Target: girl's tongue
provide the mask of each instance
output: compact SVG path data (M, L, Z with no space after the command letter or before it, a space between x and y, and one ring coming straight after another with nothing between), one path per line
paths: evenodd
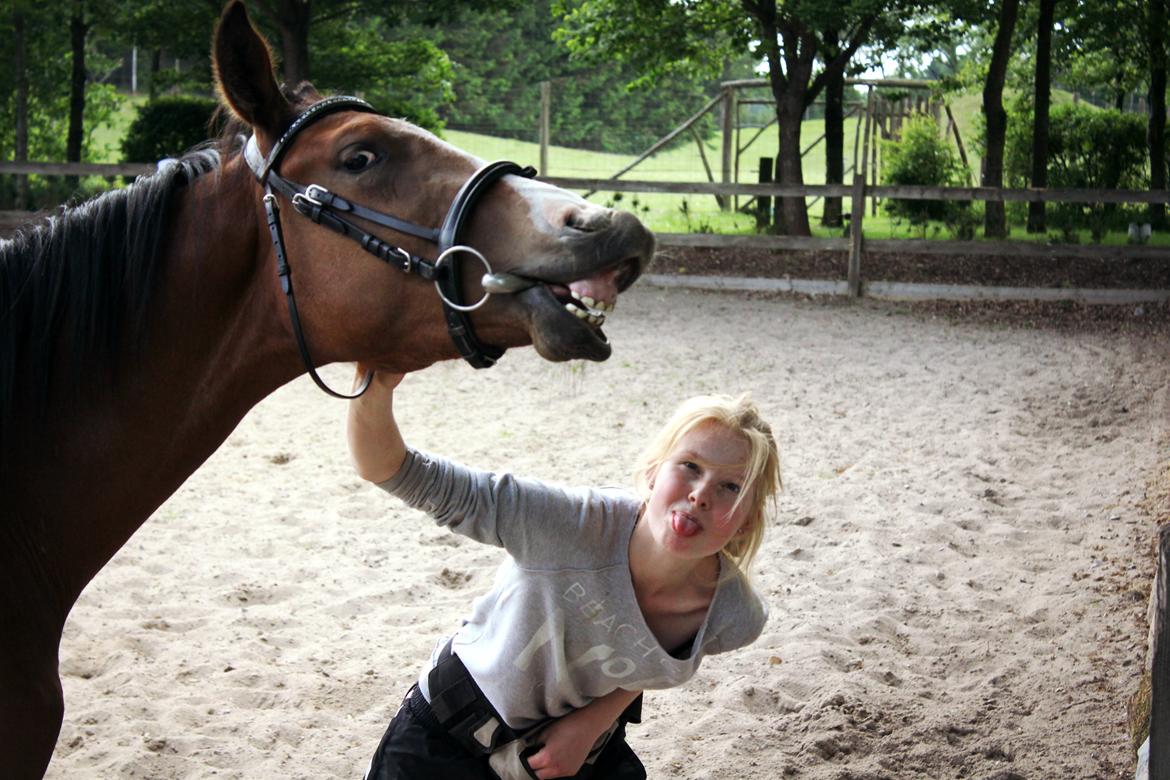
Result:
M692 537L702 529L696 522L689 517L679 512L673 512L671 518L672 530L680 537Z

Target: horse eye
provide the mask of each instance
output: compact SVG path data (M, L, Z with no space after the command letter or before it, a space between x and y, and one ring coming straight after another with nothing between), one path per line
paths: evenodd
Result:
M346 158L343 162L343 167L350 172L359 172L363 170L373 163L376 159L375 154L369 151L362 150Z

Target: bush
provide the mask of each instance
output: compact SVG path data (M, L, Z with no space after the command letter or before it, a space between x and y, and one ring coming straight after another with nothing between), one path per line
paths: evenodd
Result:
M191 96L165 96L152 100L140 107L137 116L128 129L122 144L123 159L128 162L144 162L151 163L167 157L176 157L209 138L216 131L210 126L217 104L213 99Z
M1143 189L1148 188L1146 132L1145 116L1072 103L1054 106L1050 112L1048 188L1123 189ZM1050 203L1047 208L1050 222L1057 228L1070 229L1089 227L1097 236L1109 228L1122 228L1134 218L1134 210L1111 204ZM1030 186L1032 162L1032 109L1022 104L1013 112L1009 121L1005 152L1005 182L1012 187Z
M883 143L883 180L886 185L901 185L955 186L964 183L965 172L956 155L941 135L935 122L927 117L918 117L910 120L902 126L902 139ZM969 209L969 204L945 201L890 199L885 204L886 210L895 217L906 218L914 225L923 225L929 220L951 220L957 210Z

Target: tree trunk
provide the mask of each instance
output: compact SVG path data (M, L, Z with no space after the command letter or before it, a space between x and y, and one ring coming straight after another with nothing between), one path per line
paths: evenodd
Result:
M1050 83L1051 67L1051 41L1056 0L1040 0L1036 48L1034 116L1032 154L1032 188L1046 188L1048 184L1047 170L1048 158L1049 115L1051 91ZM1045 203L1041 201L1030 202L1027 229L1029 233L1042 233L1046 231Z
M825 145L826 161L825 180L827 184L844 184L844 103L845 83L844 68L830 74L826 80L825 93ZM842 227L842 199L838 197L825 197L822 219L822 225L829 227Z
M309 79L309 55L308 40L311 18L311 0L272 0L264 5L269 11L280 33L281 45L282 74L286 85L293 87Z
M13 4L14 52L13 62L15 79L15 138L14 161L25 163L28 159L28 102L29 90L26 61L25 15L19 1ZM28 175L21 174L16 177L17 189L15 207L21 210L29 208Z
M777 97L777 114L779 130L779 149L776 180L779 184L792 185L803 185L801 150L801 128L804 110L804 90L791 87L786 94ZM781 235L811 236L811 230L804 196L790 196L777 199L777 230Z
M87 27L84 20L84 0L75 0L73 4L73 12L70 22L71 53L72 57L69 108L69 118L66 141L66 162L81 162L86 81L85 50ZM69 187L76 191L80 179L74 175L66 178Z
M1018 14L1019 0L1001 0L997 31L987 78L983 93L983 110L986 127L986 146L983 160L982 187L1000 188L1003 184L1004 147L1006 138L1007 116L1003 104L1003 94L1013 33ZM1006 214L1003 201L987 201L985 212L985 236L989 238L1002 238L1007 236Z
M1167 73L1165 41L1166 9L1165 0L1149 0L1147 29L1150 64L1149 114L1147 134L1150 159L1150 191L1165 191L1167 181L1166 158L1166 95ZM1165 226L1165 203L1150 204L1150 224L1159 229Z
M162 53L161 48L155 47L152 52L151 57L149 75L149 87L148 94L150 100L154 100L158 95L158 81L161 70L161 59Z

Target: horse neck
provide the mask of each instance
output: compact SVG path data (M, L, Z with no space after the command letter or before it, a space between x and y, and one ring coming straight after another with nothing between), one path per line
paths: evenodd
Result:
M165 245L165 271L148 323L149 334L137 359L124 365L114 392L97 394L67 415L54 415L29 461L53 464L55 468L30 474L22 493L40 516L50 545L61 557L62 597L68 604L135 531L226 438L248 410L270 392L300 373L299 361L283 327L285 313L272 262L257 186L238 160L228 160L221 171L198 178L187 187L174 205ZM67 491L57 481L62 475L71 475Z

